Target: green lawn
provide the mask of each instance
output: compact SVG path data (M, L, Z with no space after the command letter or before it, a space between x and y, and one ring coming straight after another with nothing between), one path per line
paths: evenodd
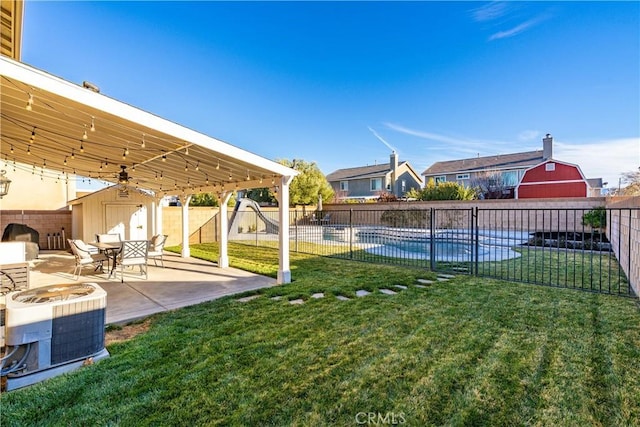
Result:
M242 425L356 425L370 414L412 426L433 425L623 425L640 425L640 315L637 300L576 291L461 276L423 289L413 286L418 278L436 278L426 270L370 264L298 254L291 255L293 283L263 290L260 297L244 304L231 297L155 316L150 331L130 341L109 346L111 357L94 365L22 390L3 394L0 404L0 426L54 425ZM277 263L276 250L231 244L230 255L231 265L275 276ZM409 286L394 296L377 292L362 298L354 298L357 289L393 288L393 284ZM198 244L191 253L215 259L215 248ZM287 300L305 298L304 305L290 305ZM310 299L314 292L325 292L325 299ZM353 298L348 301L337 301L335 294ZM269 298L278 295L284 297L279 302Z

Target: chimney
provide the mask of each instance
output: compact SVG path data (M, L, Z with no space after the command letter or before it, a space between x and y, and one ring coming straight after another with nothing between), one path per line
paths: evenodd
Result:
M553 139L551 135L550 134L546 134L545 138L543 138L543 160L549 160L553 158Z
M397 155L395 151L392 151L390 158L391 180L391 193L394 194L396 193L396 184L397 176L398 160Z

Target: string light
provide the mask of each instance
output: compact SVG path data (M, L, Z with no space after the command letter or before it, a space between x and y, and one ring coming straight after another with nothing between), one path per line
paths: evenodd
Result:
M197 171L199 171L199 161L198 159L195 169Z
M125 149L125 155L129 155L128 145Z
M155 175L154 180L157 181L158 177L157 172L155 172Z
M84 132L82 138L84 139L82 140L87 140L88 138L87 130L86 129L86 124L84 125L85 127Z
M146 146L145 138L145 134L143 133L142 135L141 148L145 148Z
M189 156L187 155L189 155L189 150L187 146L185 149L185 155Z
M31 144L34 143L36 135L35 132L35 126L32 131L29 143Z
M31 155L30 146L28 146L27 149L27 155Z
M166 154L163 154L162 157L162 161L165 162L166 162L167 158Z
M229 175L229 179L228 177L229 181L231 181L233 179L232 174L230 169Z
M161 170L160 176L160 180L164 179L163 178L163 173Z
M220 166L219 158L216 166L216 170L219 170Z
M67 157L65 156L63 164L66 166L67 164Z
M14 150L13 145L10 145L10 153L13 154L14 152Z
M125 160L126 160L127 151L125 149L123 152L122 159Z
M74 160L75 158L75 154L74 149L72 149L71 154L71 159Z
M30 92L28 95L28 99L27 104L25 108L26 108L26 110L30 111L32 110L33 100L33 96Z
M248 171L247 172L246 180L249 181L250 179L250 175Z
M84 148L82 143L81 141L80 148L80 152L83 153L84 153Z
M206 180L205 181L207 185L209 184L208 175L206 175Z
M90 129L91 132L95 132L95 125L94 118L92 115Z
M263 182L263 176L261 176L259 180L259 183L262 184Z
M135 163L133 163L132 166L132 172L135 172Z
M188 170L188 162L186 162L185 165L185 169L184 169L186 173Z

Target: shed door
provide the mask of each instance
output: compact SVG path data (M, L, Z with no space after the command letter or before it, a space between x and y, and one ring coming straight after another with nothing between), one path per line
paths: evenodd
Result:
M147 232L146 228L147 222L147 208L143 205L106 205L106 233L119 233L122 240L147 240Z

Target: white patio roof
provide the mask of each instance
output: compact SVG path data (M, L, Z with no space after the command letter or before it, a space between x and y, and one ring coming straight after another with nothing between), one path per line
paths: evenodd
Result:
M203 192L225 193L230 191L251 188L272 187L279 184L282 177L294 177L298 172L275 162L157 116L4 56L0 56L1 85L0 89L1 141L0 148L3 161L25 165L39 174L44 170L58 171L58 177L84 176L117 184L121 165L126 167L129 178L129 185L153 191L157 195L185 195Z

